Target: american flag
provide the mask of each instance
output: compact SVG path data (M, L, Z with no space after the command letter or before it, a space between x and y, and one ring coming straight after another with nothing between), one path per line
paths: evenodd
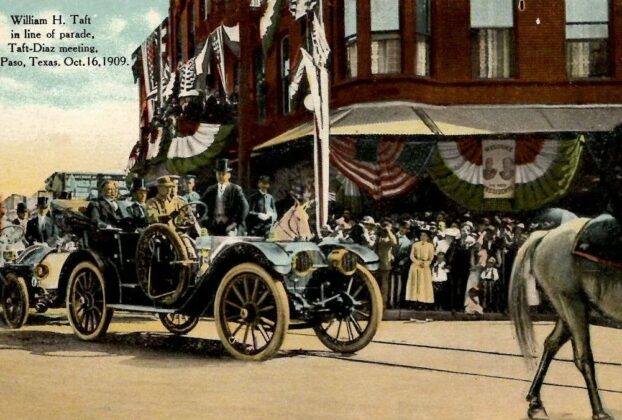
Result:
M343 174L361 188L365 190L376 200L393 197L402 193L413 187L417 181L417 177L402 168L400 164L400 158L404 152L406 143L401 141L378 139L370 139L368 146L375 145L376 149L375 154L368 150L363 155L359 150L358 138L352 137L339 137L331 139L330 148L330 155L331 163Z
M289 9L293 16L294 16L296 20L310 12L314 11L317 6L318 6L319 0L290 0L289 5Z

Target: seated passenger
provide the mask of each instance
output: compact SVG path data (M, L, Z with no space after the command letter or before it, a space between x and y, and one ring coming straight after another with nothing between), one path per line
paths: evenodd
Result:
M148 223L168 223L172 221L171 215L177 212L186 204L185 201L174 195L175 185L170 176L163 176L157 179L157 184L158 192L156 196L148 200L146 204Z
M100 190L99 198L90 202L87 209L87 214L93 223L99 228L116 227L122 218L121 211L117 202L119 192L117 182L112 180L107 180L102 183Z
M147 190L144 178L137 178L133 180L131 192L131 197L127 206L126 211L128 213L128 217L132 218L135 222L137 227L145 227L148 223L146 205Z

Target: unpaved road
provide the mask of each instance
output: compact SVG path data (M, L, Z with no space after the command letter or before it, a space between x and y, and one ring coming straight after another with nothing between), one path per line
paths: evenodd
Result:
M153 317L114 316L109 335L100 343L79 342L60 313L34 317L30 324L18 332L0 328L0 386L3 392L0 413L1 419L165 419L223 418L229 419L522 419L527 409L524 399L531 376L517 350L509 322L384 322L374 342L354 356L346 357L326 351L310 331L291 331L278 357L263 363L240 362L226 355L219 342L212 321L204 321L187 337L176 337L167 333ZM542 396L552 419L589 419L591 415L583 380L570 360L570 347L566 346L553 364ZM605 404L616 418L622 419L622 331L593 326L592 331L599 383ZM537 336L541 341L552 327L549 322L536 325Z

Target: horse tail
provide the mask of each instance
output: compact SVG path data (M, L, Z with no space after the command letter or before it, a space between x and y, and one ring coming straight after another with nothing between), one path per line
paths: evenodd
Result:
M527 281L536 279L532 269L532 262L537 246L548 232L542 231L537 231L532 233L523 245L519 248L513 265L509 291L509 305L511 317L513 321L516 334L522 354L526 358L535 354L535 342L532 321L529 312L529 306L527 296Z

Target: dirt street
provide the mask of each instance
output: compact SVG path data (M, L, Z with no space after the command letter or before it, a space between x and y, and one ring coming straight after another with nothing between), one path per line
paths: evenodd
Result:
M102 343L83 343L74 338L65 319L57 313L46 316L37 316L21 331L0 330L0 383L3 393L0 417L4 419L102 419L219 418L314 419L520 419L525 417L527 406L523 399L532 377L518 353L510 322L384 322L374 342L358 354L348 357L326 351L310 331L291 331L278 357L264 363L243 363L229 357L220 345L212 321L203 321L187 338L170 335L153 317L115 316L109 333ZM552 419L590 419L591 413L582 378L570 360L571 350L567 345L553 364L542 396ZM600 385L604 402L614 416L622 419L622 331L593 326L592 333ZM551 323L538 323L535 330L541 341L552 327Z

